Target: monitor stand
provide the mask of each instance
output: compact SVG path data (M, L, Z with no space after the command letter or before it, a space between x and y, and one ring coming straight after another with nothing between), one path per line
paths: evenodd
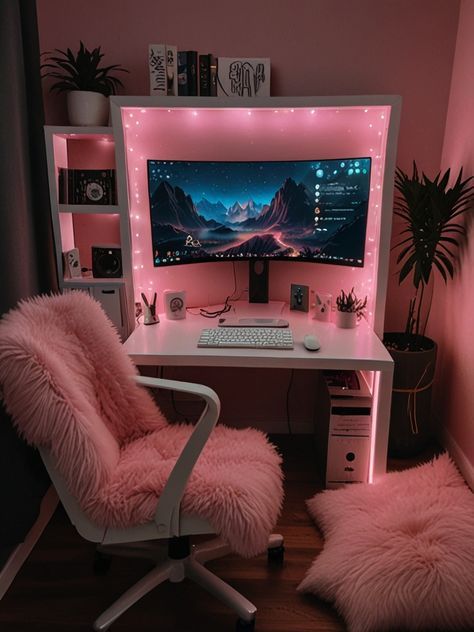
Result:
M253 259L249 261L249 303L268 303L269 275L269 263L268 259Z

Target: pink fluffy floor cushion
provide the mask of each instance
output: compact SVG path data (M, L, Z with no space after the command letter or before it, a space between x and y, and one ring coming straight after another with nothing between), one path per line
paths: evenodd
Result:
M81 291L59 296L39 297L23 302L0 321L0 383L5 404L19 431L31 445L49 447L70 490L88 516L101 526L128 526L144 523L153 518L158 498L174 464L192 430L192 426L168 423L148 392L130 378L138 372L122 348L117 334L98 303ZM275 525L282 503L282 477L280 456L262 433L254 429L238 430L219 425L213 432L194 469L182 500L183 510L207 519L218 533L226 539L234 550L244 556L256 555L266 549L268 536Z
M323 550L314 561L299 587L300 591L313 593L325 600L332 602L345 619L349 632L371 632L421 630L457 631L474 629L474 495L466 484L448 455L444 454L431 462L405 471L387 474L373 485L361 484L316 494L308 503L309 512L323 531L325 542Z

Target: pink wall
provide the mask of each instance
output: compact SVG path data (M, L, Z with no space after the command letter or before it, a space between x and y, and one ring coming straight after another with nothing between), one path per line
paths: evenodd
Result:
M221 0L182 0L172 3L161 0L83 0L80 4L59 0L37 0L40 46L42 51L70 47L76 49L81 38L89 48L100 44L105 54L104 63L120 63L131 71L123 75L124 94L137 95L148 94L147 48L149 43L164 42L177 45L179 49L194 49L222 56L267 56L272 59L272 96L378 94L400 94L403 99L397 164L408 170L414 158L427 173L435 173L440 163L458 21L459 0L310 0L277 0L241 0L237 5ZM388 291L386 329L399 329L405 320L408 288L398 286L392 262ZM65 95L50 95L45 84L45 104L47 124L66 124ZM281 406L274 414L282 415Z
M164 287L186 289L188 305L192 307L222 303L232 290L233 264L224 262L202 266L153 267L146 160L156 158L175 160L273 160L324 158L369 156L372 160L365 259L364 267L270 262L269 299L288 302L291 283L305 284L315 291L337 295L341 289L354 287L357 296L368 296L367 315L368 322L374 325L380 235L382 194L388 126L391 114L389 106L366 106L336 108L262 108L250 110L243 108L173 110L165 108L150 110L146 107L125 107L121 109L127 158L126 163L130 192L130 212L133 276L136 301L140 301L141 292L151 293ZM243 267L244 276L243 283L236 282L236 293L241 295L248 285L248 262L235 264L237 278ZM158 298L159 311L165 310ZM377 326L383 333L379 316ZM220 142L207 142L214 137Z
M460 259L457 277L446 287L443 281L437 280L429 333L440 344L437 383L435 390L437 415L451 436L461 449L474 474L474 342L472 331L474 303L474 221L467 222L468 232L468 246L464 248ZM442 169L450 167L456 173L462 165L466 177L474 174L474 87L473 76L474 42L472 35L474 31L474 3L468 0L462 0L456 51L453 70L445 137L442 155Z
M74 3L58 0L37 0L41 50L76 48L81 38L89 48L100 44L106 55L103 62L123 64L131 73L123 75L126 94L148 94L147 48L149 43L167 42L181 49L194 49L219 55L270 56L272 66L272 96L289 96L355 94L400 94L403 98L401 128L399 143L399 164L407 169L414 158L429 172L439 167L456 34L459 0L361 0L354 2L350 0L282 0L271 2L260 0L241 0L237 5L219 0L182 0L172 3L161 0L93 0ZM390 275L387 311L387 329L399 328L405 317L404 287L399 288L395 276ZM64 96L45 93L47 123L66 124Z

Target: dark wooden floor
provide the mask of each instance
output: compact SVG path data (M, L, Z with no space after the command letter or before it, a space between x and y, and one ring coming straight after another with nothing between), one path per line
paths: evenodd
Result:
M0 630L7 632L79 632L91 630L94 619L150 568L146 561L127 558L114 558L111 569L106 576L98 577L92 573L94 546L81 538L69 522L63 511L59 508L9 590L0 603ZM284 535L286 551L283 568L268 567L265 555L246 561L232 555L210 563L208 567L246 596L258 607L256 630L260 632L342 632L346 627L331 606L311 596L299 595L295 589L323 545L322 537L306 512L304 501L312 496L321 486L314 464L313 438L306 436L274 437L284 457L286 499L277 531ZM134 631L147 632L233 632L236 619L235 614L188 580L180 584L166 583L150 593L117 620L112 629L116 632ZM390 469L399 469L414 465L413 461L390 462ZM419 460L430 457L432 453L426 453Z

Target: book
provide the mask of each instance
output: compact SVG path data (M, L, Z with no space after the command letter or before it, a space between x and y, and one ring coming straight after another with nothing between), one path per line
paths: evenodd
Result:
M68 203L67 192L67 169L59 168L58 171L58 203Z
M199 96L210 96L210 54L199 54Z
M166 45L162 44L149 44L149 67L150 89L150 95L154 96L156 95L163 96L167 95L167 72L166 49Z
M187 51L187 67L188 89L188 96L197 96L199 87L198 82L198 51Z
M178 96L178 58L177 47L172 45L166 45L166 66L167 88L167 96Z
M210 53L209 58L209 65L210 77L209 82L210 92L210 96L217 96L217 61L218 61L216 56Z
M229 58L219 57L218 61L217 84L217 92L219 96L243 97L264 96L270 96L270 58Z
M178 51L177 60L178 58L178 96L188 96L188 74L187 67L188 63L187 58L187 51Z

